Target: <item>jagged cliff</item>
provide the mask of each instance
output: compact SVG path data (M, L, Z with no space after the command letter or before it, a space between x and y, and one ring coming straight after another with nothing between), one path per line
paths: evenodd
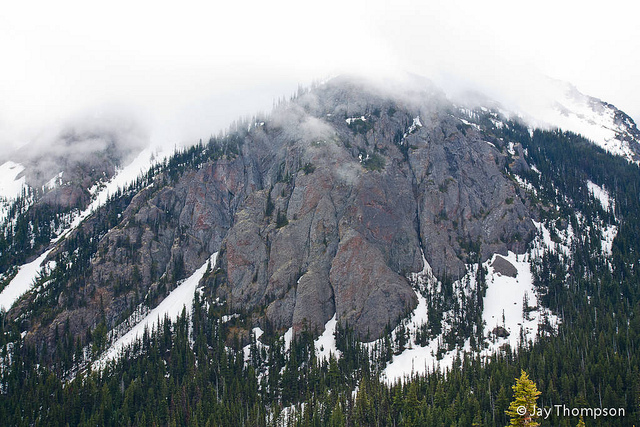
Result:
M153 306L180 280L198 268L214 252L219 251L218 261L202 282L206 293L227 303L231 312L245 312L254 324L269 323L279 329L320 329L336 312L338 321L352 326L361 338L376 338L418 304L407 276L423 269L423 253L437 277L460 278L473 251L484 261L495 253L522 252L534 233L530 203L507 172L528 170L520 145L510 146L487 130L469 124L446 98L426 80L414 78L399 85L381 85L343 76L306 92L277 107L271 115L192 149L178 160L157 167L147 185L101 209L52 251L48 259L62 261L65 254L72 253L80 235L88 237L95 249L86 274L47 290L54 306L40 311L31 308L39 293L30 293L10 311L10 318L21 318L30 331L27 340L51 339L64 323L84 344L98 323L113 329L141 302ZM107 216L113 224L96 233Z

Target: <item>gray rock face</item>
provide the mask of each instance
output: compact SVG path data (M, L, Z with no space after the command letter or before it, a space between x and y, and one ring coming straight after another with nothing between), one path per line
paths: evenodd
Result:
M384 329L385 325L395 323L402 314L414 308L417 302L415 295L404 277L392 271L385 262L381 252L361 235L350 229L342 238L330 272L330 280L335 290L336 307L338 319L353 326L362 338L377 338Z
M249 197L236 213L234 222L223 244L222 268L226 273L226 281L216 289L217 296L231 301L234 309L257 310L266 305L265 316L279 328L320 328L336 312L339 321L352 325L362 339L379 337L387 323L393 324L417 303L406 276L422 269L421 248L437 275L457 278L464 274L469 244L479 244L483 261L495 252L521 251L533 230L526 205L505 173L508 158L474 130L461 131L458 120L447 112L439 95L432 92L401 92L395 97L369 86L348 80L334 82L297 100L295 105L275 113L274 121L279 124L278 133L268 126L263 131L276 140L271 145L280 149L270 157L277 159L266 174L264 190ZM267 203L273 203L273 214L267 215ZM287 224L277 221L286 212Z
M450 104L426 81L414 81L391 89L348 78L338 78L276 109L267 121L235 135L241 146L239 155L208 161L196 169L185 171L175 182L163 175L133 199L119 223L101 239L86 288L93 296L85 308L78 309L78 325L95 325L101 300L106 309L109 326L114 326L136 295L157 294L159 299L177 280L190 274L213 252L219 250L218 273L204 279L209 295L226 300L231 310L247 312L256 323L268 321L278 329L319 330L336 313L339 322L351 325L362 339L378 339L387 324L394 326L398 319L414 308L418 300L406 277L423 269L422 252L436 275L457 278L464 274L471 248L478 248L483 261L494 253L521 252L534 231L526 200L520 198L507 172L510 167L528 167L523 160L515 161L500 149L500 141L489 144L486 135L456 119Z

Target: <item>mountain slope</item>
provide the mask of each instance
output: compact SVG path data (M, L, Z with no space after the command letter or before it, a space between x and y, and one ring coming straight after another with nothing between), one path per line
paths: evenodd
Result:
M469 297L478 266L509 252L524 254L544 227L538 223L548 210L529 180L537 181L539 171L527 163L528 151L508 137L515 136L502 113L482 107L475 110L456 107L427 81L414 76L399 83L373 82L350 77L338 77L279 106L268 118L240 124L233 132L187 150L154 167L148 176L86 221L45 256L52 271L45 273L36 289L10 311L9 318L21 318L28 327L27 341L48 341L52 352L54 331L67 322L76 340L88 346L87 333L99 326L111 331L142 306L154 308L181 279L190 275L214 252L220 252L216 273L203 278L208 296L225 302L229 313L248 317L251 324L269 329L319 332L334 315L339 323L351 325L362 340L378 339L416 307L421 296L410 276L428 267L439 281L438 289L449 289L444 298L434 290L422 290L442 315L455 307L446 298ZM464 328L471 328L481 304L468 307ZM452 323L431 328L444 334L456 333ZM71 276L64 264L72 263L82 276ZM574 100L596 102L574 91ZM250 328L236 331L246 341ZM463 344L470 331L453 340ZM610 224L609 244L617 228ZM482 342L482 328L473 327ZM83 243L81 256L73 247Z
M51 413L32 408L23 419L59 421L59 410L75 406L82 392L101 404L87 413L115 423L143 423L141 416L161 424L169 420L232 425L251 421L258 425L316 416L320 425L341 414L356 423L447 425L482 421L488 425L503 425L508 388L521 367L540 380L543 404L595 405L599 399L636 415L638 283L637 252L640 248L637 165L609 154L575 133L535 129L488 107L464 108L454 105L424 79L382 85L342 76L279 105L270 116L239 123L227 134L179 152L157 165L125 190L116 193L56 243L45 257L49 266L35 286L2 317L3 370L2 389L9 392L0 409L8 418L29 404L11 398L19 393L47 396ZM69 381L61 401L44 387L59 387L58 379L36 380L50 371ZM146 334L145 326L155 324L159 312L172 315ZM76 423L90 422L77 411L69 410ZM190 317L176 316L183 301ZM125 357L108 362L116 349ZM101 377L86 368L92 365L102 370ZM623 425L627 419L617 419L608 425ZM217 261L206 268L212 253ZM23 382L22 371L34 382Z

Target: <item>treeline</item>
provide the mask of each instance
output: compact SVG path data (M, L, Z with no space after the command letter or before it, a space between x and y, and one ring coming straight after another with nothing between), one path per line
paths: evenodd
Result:
M610 322L593 323L588 315L576 320L566 319L557 337L543 338L534 346L506 352L484 361L463 356L455 362L452 371L413 378L406 384L387 385L379 379L380 372L369 367L375 365L349 331L342 329L337 336L343 357L318 363L310 333L301 333L286 353L282 339L268 339L266 343L250 342L247 360L242 350L229 348L228 338L235 325L233 321L223 322L221 312L212 305L206 312L199 301L190 320L184 315L172 324L166 320L157 333L148 334L119 361L111 364L102 372L84 372L65 385L53 372L37 365L35 351L13 351L10 369L3 371L0 416L9 425L279 425L318 426L401 425L407 426L442 425L505 425L508 421L504 412L512 398L511 385L522 368L528 370L542 392L539 404L547 408L559 403L571 407L600 407L625 408L627 417L587 420L587 425L618 426L631 425L638 416L638 390L640 379L638 352L621 352L629 342L639 343L640 322L635 319L623 333L618 333ZM577 419L553 416L542 425L575 426ZM640 307L635 307L632 317L640 319Z

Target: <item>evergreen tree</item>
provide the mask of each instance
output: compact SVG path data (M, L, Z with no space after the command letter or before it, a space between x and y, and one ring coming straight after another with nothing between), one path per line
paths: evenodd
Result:
M526 372L522 369L520 377L516 379L516 383L512 387L514 394L514 399L505 413L511 417L510 426L523 426L532 427L540 425L535 421L537 417L536 410L536 402L540 394L534 382L530 380Z

